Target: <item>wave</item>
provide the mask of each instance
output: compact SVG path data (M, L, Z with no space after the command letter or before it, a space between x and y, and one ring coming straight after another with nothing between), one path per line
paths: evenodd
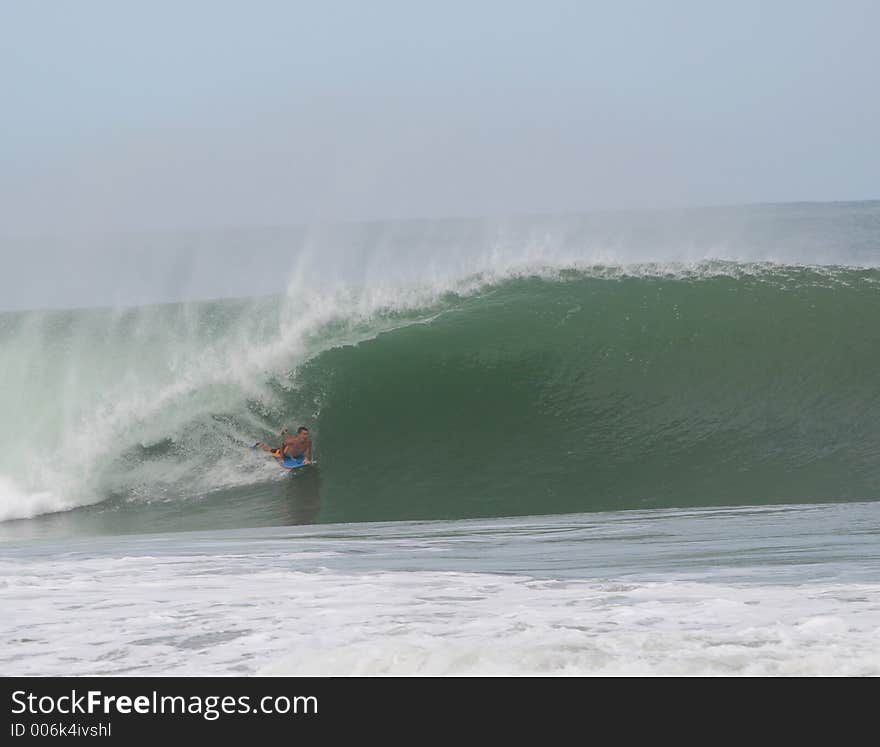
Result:
M315 438L321 477L321 521L346 521L493 516L660 507L874 499L880 496L880 471L875 454L880 435L880 396L875 385L880 352L878 269L708 261L620 265L520 263L427 286L319 291L298 284L281 296L135 308L11 313L0 315L3 414L0 462L0 521L96 504L186 507L215 490L247 491L280 478L276 468L245 448L255 440L271 440L281 425L309 424Z

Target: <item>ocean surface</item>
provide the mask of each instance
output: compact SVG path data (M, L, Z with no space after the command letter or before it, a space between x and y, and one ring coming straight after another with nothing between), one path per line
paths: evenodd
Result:
M107 276L85 260L72 287L92 285L87 303L50 290L66 287L59 275L29 308L0 303L0 480L0 673L11 674L429 674L875 675L880 667L880 202L864 202L359 225L199 236L169 234L107 238L89 256L119 269ZM311 428L318 464L289 474L249 446L302 424ZM289 256L283 267L235 262L244 245L252 257ZM8 239L0 244L5 252L33 252L40 245ZM46 253L64 249L64 238L43 239Z

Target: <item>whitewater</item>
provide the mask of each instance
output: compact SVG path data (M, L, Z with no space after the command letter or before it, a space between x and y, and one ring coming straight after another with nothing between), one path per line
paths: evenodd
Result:
M880 202L791 205L475 221L420 221L215 236L186 257L193 278L184 294L172 257L180 236L137 236L137 245L156 242L146 273L139 253L86 303L71 299L0 310L0 588L4 674L607 674L878 675L880 580L878 576L880 398L875 381L880 355ZM248 447L304 423L315 437L318 466L289 476ZM282 269L231 262L245 243L253 257L285 250L291 259ZM32 251L34 246L3 240L7 251ZM124 251L128 237L113 238L113 256ZM212 285L196 271L211 266Z

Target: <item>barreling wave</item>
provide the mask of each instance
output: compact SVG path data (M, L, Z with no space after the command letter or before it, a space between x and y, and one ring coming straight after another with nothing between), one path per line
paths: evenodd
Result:
M0 457L0 519L20 518L87 505L156 507L171 504L180 513L206 510L199 498L219 490L234 491L244 505L241 524L259 507L261 485L293 481L244 447L256 440L270 440L280 425L308 424L315 438L321 482L317 520L342 521L448 518L664 507L877 499L880 495L880 397L876 374L880 362L880 270L862 268L704 262L690 265L526 266L465 278L442 288L335 293L297 291L281 297L130 309L7 314L0 317L3 358L4 451Z

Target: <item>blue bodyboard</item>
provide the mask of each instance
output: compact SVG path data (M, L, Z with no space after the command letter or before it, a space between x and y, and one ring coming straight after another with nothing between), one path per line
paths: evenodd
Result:
M281 466L287 469L296 469L305 466L305 456L301 456L303 457L295 458L286 457L280 461Z

